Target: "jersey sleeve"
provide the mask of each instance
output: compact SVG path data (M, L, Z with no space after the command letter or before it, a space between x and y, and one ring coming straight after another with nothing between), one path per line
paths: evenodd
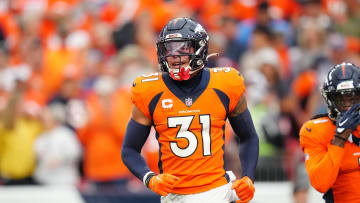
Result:
M135 79L132 85L131 92L131 98L132 102L144 115L150 119L152 119L149 110L149 103L152 97L152 95L157 89L157 85L160 77L159 73L155 73L145 76L140 76Z
M306 169L308 173L312 186L320 192L324 193L328 191L336 181L338 174L345 150L343 148L331 144L329 139L317 135L322 133L318 131L328 132L325 128L315 127L312 121L307 121L302 127L300 131L300 143L301 147L305 154L305 161Z
M137 77L133 83L132 85L131 92L131 98L132 102L143 114L149 118L150 118L149 113L147 109L148 108L145 108L144 102L142 98L141 78L139 77Z
M233 70L237 73L233 75L234 79L234 82L232 87L231 85L232 91L232 95L230 100L229 111L232 112L235 108L240 99L244 94L245 92L245 88L244 79L242 75L237 71L235 69Z

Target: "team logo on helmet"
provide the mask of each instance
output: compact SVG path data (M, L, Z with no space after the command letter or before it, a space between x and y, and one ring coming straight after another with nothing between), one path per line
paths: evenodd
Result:
M202 25L198 24L197 25L194 30L195 33L199 33L206 32L204 28L203 29Z
M336 89L339 90L354 88L353 81L351 80L347 81L344 81L338 84Z

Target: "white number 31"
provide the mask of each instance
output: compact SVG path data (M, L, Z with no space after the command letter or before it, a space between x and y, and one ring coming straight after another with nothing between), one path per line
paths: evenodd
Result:
M168 128L177 128L180 124L180 128L175 138L185 138L188 142L188 146L184 148L179 147L176 141L170 142L170 147L172 151L175 155L183 158L191 156L196 150L198 146L198 141L196 136L193 132L189 131L190 126L193 120L194 116L185 116L181 117L168 117ZM202 127L201 138L202 136L203 150L203 156L211 156L211 148L210 125L210 115L200 115L199 120Z

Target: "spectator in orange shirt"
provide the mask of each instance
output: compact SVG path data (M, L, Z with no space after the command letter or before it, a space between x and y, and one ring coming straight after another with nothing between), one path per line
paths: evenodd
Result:
M91 185L95 186L95 193L101 196L107 194L115 193L126 189L126 185L130 177L130 173L121 160L121 147L125 131L126 124L130 117L131 105L130 93L125 89L116 89L116 80L112 77L103 75L98 78L94 86L94 92L89 94L85 100L86 110L88 115L87 124L78 130L78 136L83 145L84 151L84 163L83 168L86 181Z

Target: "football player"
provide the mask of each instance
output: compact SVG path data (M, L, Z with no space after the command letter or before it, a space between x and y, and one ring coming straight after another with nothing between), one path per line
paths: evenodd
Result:
M227 203L237 200L241 202L247 202L252 199L255 191L253 183L259 148L258 137L246 105L244 79L234 68L226 67L208 69L206 66L207 62L209 37L204 28L197 22L189 18L177 18L172 20L162 29L157 42L157 53L161 72L139 77L134 81L132 89L132 100L134 104L131 121L129 121L122 149L122 159L132 173L141 180L150 189L161 196L161 202L181 202L188 203L206 201L206 202ZM231 181L230 175L226 173L224 166L224 149L225 123L228 118L233 129L240 138L241 142L239 149L242 171L241 179ZM159 147L159 165L160 175L150 171L140 153L143 145L148 137L151 126L154 126Z
M360 115L359 106L360 108L360 68L351 63L342 63L336 65L329 70L321 92L328 106L328 114L320 115L304 124L300 131L300 144L305 154L305 164L312 186L320 192L325 194L323 197L327 203L341 203L345 202L350 203L360 202L360 192L358 188L360 183L360 137L359 133Z

